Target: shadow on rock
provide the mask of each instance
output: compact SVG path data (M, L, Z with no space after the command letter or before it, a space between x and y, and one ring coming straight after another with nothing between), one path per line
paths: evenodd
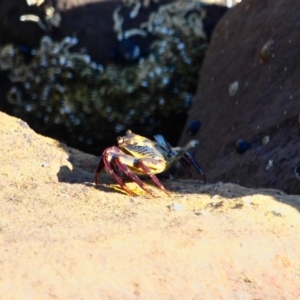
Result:
M190 180L186 179L171 180L164 177L159 177L159 179L162 183L172 194L172 198L176 198L180 197L182 199L186 196L193 195L197 196L202 195L211 199L211 204L208 204L208 208L211 205L215 210L219 204L218 198L226 198L228 201L227 205L231 204L237 209L244 205L244 201L240 198L249 196L249 202L250 202L257 197L266 196L271 197L277 201L293 207L300 211L300 197L296 195L289 195L280 190L264 188L254 189L244 187L237 184L220 182L211 184L210 183L204 184L202 181L195 179ZM65 165L60 167L58 174L57 172L58 181L74 184L80 184L109 193L117 193L113 186L115 182L104 170L101 174L99 186L95 186L94 181L94 172L99 161L98 157L84 153L78 150L72 148L68 148L63 143L61 146L69 155L68 159L72 165L72 169ZM147 187L154 188L153 182L146 176L139 176L147 185ZM221 205L225 205L223 200ZM111 184L113 185L111 187L107 186ZM137 196L143 198L145 196Z

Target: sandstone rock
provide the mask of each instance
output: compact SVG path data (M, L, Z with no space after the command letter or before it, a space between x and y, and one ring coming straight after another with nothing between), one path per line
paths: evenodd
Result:
M235 184L202 184L196 180L162 181L172 193L172 197L166 197L162 194L155 199L146 196L136 197L137 201L112 189L112 180L103 174L100 186L96 188L93 183L93 174L98 158L67 147L57 141L38 135L24 122L0 112L0 265L0 299L226 299L300 299L300 240L299 236L300 224L299 218L300 196L292 196L278 190L264 189L248 189ZM168 209L175 203L185 210Z

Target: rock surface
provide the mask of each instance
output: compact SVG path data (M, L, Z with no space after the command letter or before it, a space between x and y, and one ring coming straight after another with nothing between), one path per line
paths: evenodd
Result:
M57 141L38 135L24 122L0 112L0 266L0 299L221 299L300 299L300 220L299 215L300 197L286 194L278 190L264 189L248 189L232 183L202 184L196 180L162 181L172 193L172 197L166 197L157 191L158 197L154 199L147 196L131 197L114 190L112 180L102 173L100 187L94 187L93 174L98 158L67 147Z
M297 12L300 8L300 2L279 0L275 2L269 1L243 0L240 4L229 10L216 27L201 71L197 94L186 126L193 120L200 120L202 124L201 131L194 137L200 140L200 146L197 155L197 159L203 167L210 182L216 182L220 181L238 183L247 187L257 187L279 188L289 193L300 194L300 183L293 172L299 161L299 117L300 91L298 83L300 68L298 51L300 44L298 33L300 29ZM238 154L234 145L240 139L245 140L251 144L251 149L243 154ZM184 132L180 143L185 144L190 137ZM266 142L268 136L270 142Z

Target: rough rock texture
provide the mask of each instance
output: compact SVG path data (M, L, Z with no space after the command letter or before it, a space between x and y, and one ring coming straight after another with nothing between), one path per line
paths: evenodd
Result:
M227 299L300 299L300 220L299 216L300 196L292 196L278 190L264 189L247 189L235 184L202 184L195 180L162 181L174 196L169 198L156 191L158 197L154 199L147 196L131 197L114 190L112 180L103 174L101 178L102 185L96 188L93 183L93 174L98 158L67 147L59 142L36 134L23 121L0 113L0 266L0 299Z
M200 146L196 157L206 172L210 182L220 181L237 183L249 187L261 187L278 188L290 193L300 193L300 183L294 175L294 170L299 160L299 108L300 102L299 75L300 69L299 58L299 49L300 45L299 36L300 24L297 20L300 7L300 2L295 1L243 0L241 4L228 11L216 28L201 72L201 76L196 97L192 107L187 125L193 120L200 120L202 124L201 131L194 137L200 140ZM240 138L251 143L251 149L242 155L236 152L235 144ZM229 95L229 85L236 81L238 82L238 89L233 97ZM183 145L190 138L185 132L180 140ZM261 139L266 136L270 136L270 142L264 146ZM268 166L270 159L273 163L273 167ZM260 54L265 44L264 55Z

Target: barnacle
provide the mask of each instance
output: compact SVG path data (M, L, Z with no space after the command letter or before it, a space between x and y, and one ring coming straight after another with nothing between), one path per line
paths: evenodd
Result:
M260 55L261 57L261 61L264 62L268 62L273 55L274 55L275 43L273 39L270 39L265 43L261 49Z
M7 44L0 48L0 69L6 71L4 70L9 70L13 68L15 64L16 56L16 51L14 46L12 45L14 44Z
M266 135L268 136L264 136L262 139L262 144L263 146L267 145L270 141L270 136Z
M48 7L45 7L45 21L48 25L56 27L60 27L61 17L60 13L56 12L54 8L55 7L50 6L46 6Z
M124 21L124 18L120 16L119 11L120 13L121 8L120 6L116 8L113 13L113 19L114 25L113 30L116 32L118 40L122 40L123 36L122 25Z
M17 105L21 105L22 103L22 97L21 93L16 86L14 86L8 91L7 96L7 101L11 104Z
M28 6L33 6L34 5L39 6L46 0L28 0L26 1Z
M128 30L127 29L124 33L124 38L126 39L131 37L132 36L139 35L143 37L146 37L147 36L147 32L144 30L136 28Z
M239 83L238 81L236 81L232 82L229 86L228 91L230 96L234 96L237 92L238 91Z
M42 29L46 31L47 29L46 25L44 24L39 16L34 15L30 14L28 14L20 16L20 21L25 22L25 21L29 21L36 22L38 26Z
M161 34L168 33L171 35L178 31L186 36L190 34L200 37L204 39L207 38L203 30L202 20L205 16L205 12L202 8L200 1L190 0L187 1L177 1L173 3L166 5L161 6L157 12L153 12L150 16L147 26L149 31L155 34Z
M122 2L125 6L132 7L132 9L130 13L130 18L134 18L138 15L139 11L142 6L146 8L149 7L151 0L122 0ZM153 2L157 3L160 1L158 0L153 0Z
M50 30L52 26L57 27L61 26L60 25L61 20L61 16L59 12L57 12L53 6L45 5L43 7L45 15L44 18L44 23L41 17L36 15L30 14L28 14L20 16L20 21L25 22L27 21L36 22L39 27L45 31ZM32 6L34 5L39 6L45 1L43 0L27 0L27 1L28 6Z

